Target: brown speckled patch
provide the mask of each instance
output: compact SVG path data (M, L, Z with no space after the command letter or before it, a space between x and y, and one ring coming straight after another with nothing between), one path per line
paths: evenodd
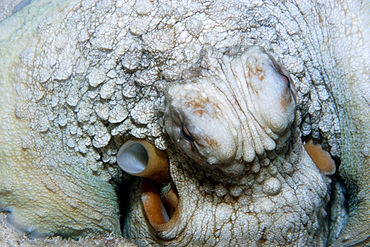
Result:
M198 97L198 98L191 100L185 103L185 106L191 108L189 107L194 108L194 113L199 114L199 116L203 116L203 115L205 112L205 105L208 103L212 104L214 106L220 110L221 110L218 104L216 104L212 103L208 97L206 99Z
M286 110L289 105L290 105L292 101L292 97L290 96L290 92L288 88L286 88L283 99L281 101L281 105L284 110Z
M220 145L216 140L205 137L204 139L207 143L208 145L212 147L216 146L219 147Z
M259 80L263 81L265 79L266 75L266 74L265 70L258 66L249 66L248 64L247 68L249 69L248 72L248 76L251 77L255 75L256 76L258 76ZM262 64L263 66L265 65L263 64Z

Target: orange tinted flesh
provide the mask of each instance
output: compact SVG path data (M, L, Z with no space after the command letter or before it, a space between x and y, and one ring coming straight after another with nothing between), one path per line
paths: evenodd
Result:
M312 140L313 139L309 139L304 146L307 152L311 158L320 170L326 175L332 175L336 172L336 167L335 163L328 152L322 149L321 145L319 144L314 144Z
M163 209L164 209L160 194L159 194L158 190L155 185L153 187L153 185L149 179L143 179L142 182L142 201L145 212L148 219L151 225L154 227L157 225L163 224L167 222Z
M171 218L172 218L177 208L179 201L179 197L175 186L171 181L171 188L167 191L163 191L162 189L162 198L164 203L167 207L170 219Z
M157 232L162 232L167 231L173 228L179 224L181 207L182 207L181 202L179 199L175 186L171 183L172 185L168 195L167 194L165 199L160 196L159 190L160 184L150 179L142 178L142 184L141 199L145 215L153 229ZM166 206L171 210L169 217L166 217L167 213L164 204L166 202ZM163 203L162 199L165 201Z

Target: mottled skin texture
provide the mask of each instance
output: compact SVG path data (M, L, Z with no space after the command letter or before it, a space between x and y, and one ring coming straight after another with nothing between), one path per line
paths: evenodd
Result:
M172 165L173 180L176 185L181 202L178 208L180 215L180 219L171 219L165 230L156 232L152 230L141 210L140 199L140 188L137 183L130 199L131 207L124 229L124 236L132 240L140 246L144 246L148 244L161 245L195 245L199 243L209 246L233 246L237 244L250 246L267 245L294 245L301 246L305 244L312 245L325 245L328 231L326 221L327 214L324 205L328 198L326 185L327 181L318 171L314 164L305 156L298 158L295 153L289 153L288 155L296 158L294 169L290 163L279 164L282 160L275 160L267 167L262 167L259 173L248 172L248 175L236 178L234 183L226 182L215 182L212 174L201 172L199 167L190 162L186 164L183 159L179 160L173 160ZM304 153L302 149L295 152ZM318 188L319 183L322 187Z
M117 199L112 185L119 182L120 173L115 162L116 149L131 137L146 138L161 149L167 149L170 157L172 178L178 190L182 215L177 225L160 233L154 232L148 224L140 207L139 180L135 184L130 201L131 208L124 233L138 243L185 244L189 243L220 244L288 244L318 243L325 246L327 233L326 219L328 194L328 179L321 174L303 150L301 137L306 136L321 140L323 145L332 155L341 159L340 174L346 181L351 196L349 220L333 246L365 243L369 237L369 168L370 144L368 131L370 94L369 71L369 3L313 2L254 2L201 3L197 2L162 3L143 1L58 2L36 1L0 24L1 89L0 144L0 205L14 225L33 236L52 234L74 236L115 232L120 233ZM238 181L232 182L222 174L209 173L190 160L175 147L163 130L163 120L165 93L168 85L175 82L199 60L201 52L207 45L221 51L233 47L246 47L257 44L272 54L290 72L297 91L297 110L289 146L285 146L287 153L276 151L277 157L270 157L272 163L250 168L253 173L246 175L245 183ZM266 196L263 184L271 178L278 179L281 186L280 194L295 194L287 200L274 201L274 196ZM262 183L258 183L258 178L263 175Z
M77 240L71 239L67 239L60 236L44 239L31 239L27 237L23 237L17 232L13 229L11 225L7 224L5 214L0 214L0 225L1 229L0 234L0 246L11 246L34 247L45 246L56 247L60 246L69 247L99 246L122 246L133 247L138 245L131 243L127 240L114 234L108 235L90 236L81 238Z
M288 72L284 74L280 65L260 47L250 47L246 50L242 49L236 54L225 54L214 51L203 54L198 67L194 68L199 74L186 80L179 81L170 86L167 93L167 102L166 130L173 141L190 157L198 163L212 168L217 167L227 174L225 167L231 172L230 176L237 176L236 172L240 166L245 166L242 162L250 163L256 160L256 156L264 157L266 152L281 148L290 136L290 128L294 120L296 103L295 102L295 89Z
M168 112L166 116L166 129L171 138L193 161L175 158L171 154L172 179L178 191L180 200L179 216L171 219L166 227L153 234L150 226L136 222L145 222L140 205L140 191L134 191L130 201L133 205L126 220L124 235L141 245L156 243L161 245L170 240L173 245L203 244L211 246L240 245L256 246L261 245L271 246L288 245L325 245L328 231L327 218L328 185L329 179L322 175L303 148L302 142L297 135L297 129L293 130L293 141L289 137L295 111L294 91L288 84L280 73L281 69L264 51L256 47L252 47L233 56L212 52L203 55L197 75L189 80L176 82L168 90ZM234 93L239 87L243 87L243 94ZM186 125L188 135L182 134ZM232 102L228 108L226 102Z
M185 244L204 243L211 246L240 245L246 244L250 246L261 245L315 245L325 245L328 231L326 205L328 198L328 179L322 175L305 152L296 135L290 147L290 130L295 114L295 91L283 75L281 67L259 47L251 47L243 51L239 51L236 55L211 52L204 54L197 70L199 74L189 80L174 83L168 90L168 112L166 116L166 129L171 138L197 165L192 162L173 163L174 167L186 170L183 174L179 171L173 173L173 181L178 189L181 205L179 209L180 219L172 219L174 225L158 233L167 240L173 238L174 243ZM125 229L126 235L140 243L140 236L149 234L145 232L146 225L132 223L140 217L139 211L134 208L129 217ZM132 197L131 202L136 203L137 199ZM193 187L198 188L194 191L188 189ZM183 134L185 127L188 134Z

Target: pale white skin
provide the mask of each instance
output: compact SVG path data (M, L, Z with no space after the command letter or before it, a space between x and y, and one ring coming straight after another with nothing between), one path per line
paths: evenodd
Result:
M302 151L300 135L321 139L333 155L341 158L341 174L351 186L350 193L359 204L352 204L348 224L342 226L334 237L338 242L332 245L364 243L369 235L369 199L368 192L369 170L369 87L369 3L360 1L328 1L319 3L310 1L259 2L221 1L202 3L198 2L104 1L77 1L34 1L16 14L0 23L0 90L1 94L0 137L0 207L10 212L14 223L20 230L42 235L67 233L75 236L85 232L120 232L117 199L110 180L118 178L120 173L115 163L117 148L129 137L147 138L162 150L168 148L171 161L171 174L185 206L181 223L177 228L165 233L173 237L164 243L176 245L202 241L207 245L233 245L237 241L254 244L268 235L270 243L280 243L294 238L298 244L316 240L306 229L320 229L319 219L326 214L322 211L327 191L327 181ZM275 56L290 73L297 88L297 126L293 125L290 157L277 156L288 162L282 164L278 159L267 167L255 162L250 169L256 173L245 178L243 184L226 184L213 181L226 179L224 174L209 173L180 153L167 140L161 125L163 121L155 115L158 109L163 110L164 94L168 85L181 79L181 74L197 63L205 46L219 50L238 46L246 47L258 45ZM138 216L129 220L126 235L141 243L155 242L163 244L163 239L149 227L141 209L139 185L132 195L131 215ZM286 223L295 218L289 212L302 216L303 222L312 222L304 227L294 224L299 235L284 235L282 229L289 233ZM267 193L287 194L286 200L274 200ZM15 235L3 234L0 243L8 244L6 237ZM255 217L243 219L244 212L251 212ZM280 212L271 217L270 211L275 209ZM281 222L273 223L281 215ZM316 236L324 243L325 237ZM247 181L261 181L252 184ZM303 216L307 212L309 220Z
M295 110L294 87L289 77L275 61L260 48L252 47L242 54L231 57L224 55L217 59L210 59L204 62L211 68L203 70L200 76L176 84L170 87L168 92L169 110L166 122L166 128L173 141L183 149L185 153L198 162L207 164L213 167L229 166L227 170L234 170L232 176L239 175L236 171L243 171L241 161L252 162L257 155L264 155L266 150L271 151L276 148L276 140L281 136L286 136L290 134L289 129L294 119ZM186 135L190 135L191 139L184 137L183 130L188 131Z
M131 198L132 207L125 226L124 235L141 245L149 243L163 244L170 239L173 245L203 244L208 246L243 245L253 246L260 245L325 245L328 226L325 222L327 215L325 205L328 199L328 186L329 179L322 175L299 143L295 143L296 150L289 150L290 130L295 114L295 104L294 86L289 84L290 79L282 67L260 47L251 47L232 56L213 51L206 52L199 63L200 68L192 67L197 72L189 79L175 82L168 90L166 129L174 143L193 160L178 162L177 158L172 157L172 177L180 195L179 218L172 219L164 230L152 233L150 224L134 224L147 216L141 214L137 202L140 202L140 189L135 189ZM301 208L282 209L284 203L297 203ZM190 199L188 189L193 187L200 191L200 195L195 192ZM298 181L303 186L293 190L294 181ZM139 236L149 236L144 240ZM182 170L180 177L177 170ZM217 231L212 233L215 226ZM280 231L274 232L277 227Z

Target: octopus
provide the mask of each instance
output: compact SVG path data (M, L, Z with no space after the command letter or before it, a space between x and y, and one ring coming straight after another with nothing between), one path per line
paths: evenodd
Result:
M74 246L98 243L102 245L135 243L140 246L185 246L192 245L215 246L341 246L366 245L370 240L369 159L370 153L369 126L370 79L369 74L370 4L362 1L295 2L291 1L157 1L151 0L91 1L87 0L59 1L22 1L18 6L12 6L0 22L0 214L0 244L7 246L20 244L32 246L59 244Z

